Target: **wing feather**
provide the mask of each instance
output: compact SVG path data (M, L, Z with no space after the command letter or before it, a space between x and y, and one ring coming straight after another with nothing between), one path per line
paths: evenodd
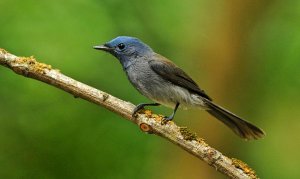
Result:
M153 59L149 60L149 64L152 70L166 80L174 84L182 87L203 97L209 100L211 100L211 98L202 90L199 87L185 72L178 67L172 62L164 57L158 54L155 54Z

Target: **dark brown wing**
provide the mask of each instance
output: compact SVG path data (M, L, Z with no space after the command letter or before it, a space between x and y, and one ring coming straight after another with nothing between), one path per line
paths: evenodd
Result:
M211 98L202 90L199 87L184 71L177 67L174 63L162 56L158 54L156 54L155 56L154 54L154 59L149 60L149 64L152 70L166 80L169 81L174 84L180 86L205 98L209 100L211 100Z

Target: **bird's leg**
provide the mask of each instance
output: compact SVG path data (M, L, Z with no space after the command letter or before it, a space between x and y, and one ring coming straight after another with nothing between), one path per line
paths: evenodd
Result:
M169 121L173 120L173 119L178 108L180 104L181 103L176 103L176 105L173 111L172 115L171 115L167 117L167 116L163 119L161 123L164 124L165 124Z
M141 103L139 104L134 108L132 116L133 118L134 116L138 111L142 109L146 106L158 106L161 104L157 103Z

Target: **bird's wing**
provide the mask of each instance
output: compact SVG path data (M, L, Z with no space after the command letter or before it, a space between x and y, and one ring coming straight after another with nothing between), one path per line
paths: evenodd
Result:
M152 70L166 80L176 85L180 86L205 98L209 100L211 100L211 98L202 90L199 87L185 72L178 67L172 62L164 57L158 54L155 54L152 59L148 62Z

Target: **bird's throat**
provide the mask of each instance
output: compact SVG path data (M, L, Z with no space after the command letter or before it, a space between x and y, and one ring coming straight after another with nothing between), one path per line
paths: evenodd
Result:
M133 64L134 64L135 61L127 57L121 57L123 58L119 58L119 60L122 66L125 71Z

